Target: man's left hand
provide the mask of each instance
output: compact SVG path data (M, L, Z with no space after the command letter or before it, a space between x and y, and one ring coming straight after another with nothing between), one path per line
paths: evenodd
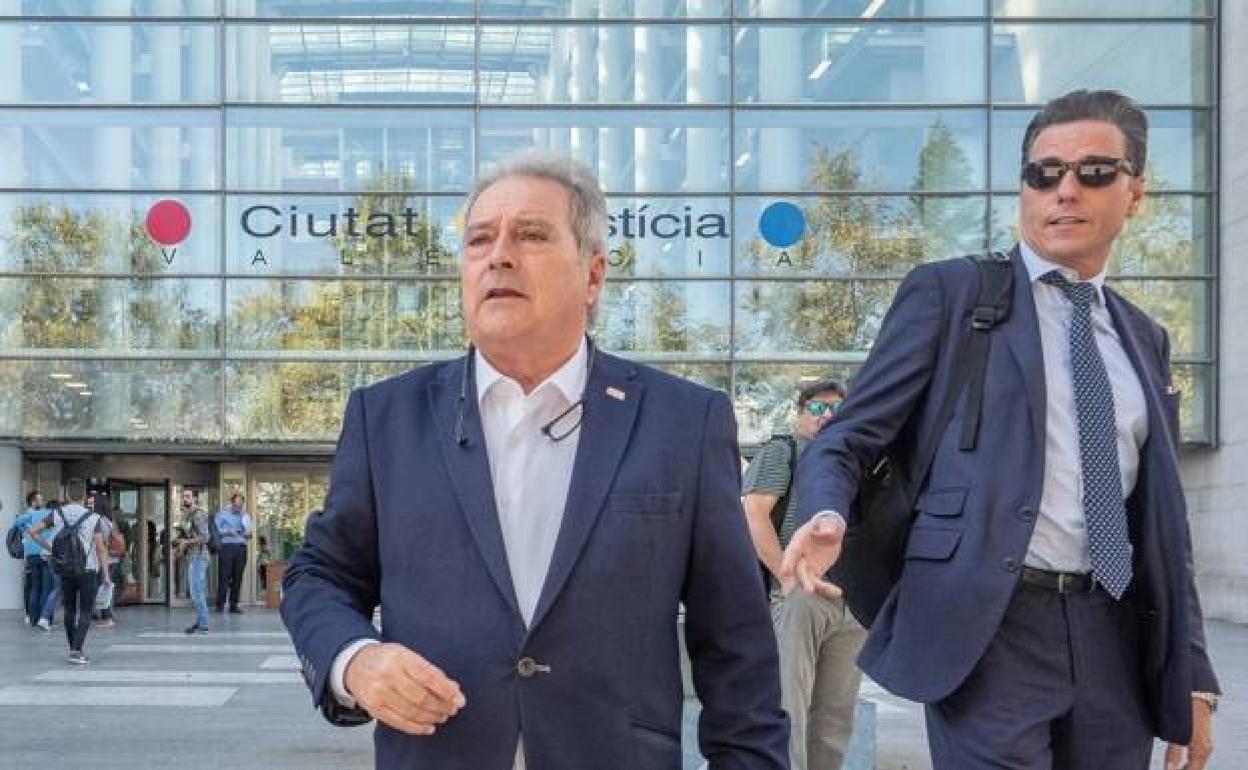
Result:
M796 531L784 553L780 571L780 580L785 592L791 591L795 583L800 584L801 588L810 593L827 594L819 589L818 584L823 582L822 577L838 558L846 528L843 520L838 516L826 516L820 515L807 522Z
M1187 746L1172 743L1168 745L1165 755L1164 766L1165 770L1204 770L1213 751L1212 732L1212 711L1210 705L1203 700L1193 698L1192 702L1193 714L1193 727L1191 741Z

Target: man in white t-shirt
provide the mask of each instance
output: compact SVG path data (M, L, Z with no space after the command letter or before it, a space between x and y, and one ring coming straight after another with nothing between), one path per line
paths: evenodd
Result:
M49 552L53 552L53 544L42 537L41 532L57 525L76 530L85 555L84 570L73 574L54 564L54 569L60 570L61 586L64 611L64 622L69 649L69 663L83 666L89 660L82 650L91 621L91 614L101 578L107 586L112 583L107 569L109 564L100 516L84 507L85 483L82 479L71 479L66 484L70 502L32 527L29 536Z

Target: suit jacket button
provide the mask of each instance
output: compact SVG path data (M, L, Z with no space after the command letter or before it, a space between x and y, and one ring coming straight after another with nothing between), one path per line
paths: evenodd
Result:
M516 671L521 677L528 678L533 676L537 670L537 663L532 657L523 657L516 663Z
M1034 509L1029 506L1024 506L1018 510L1018 515L1025 520L1029 521L1035 518L1036 514Z
M1017 572L1019 568L1019 563L1014 558L1005 558L1002 562L1002 566L1005 571L1010 573Z

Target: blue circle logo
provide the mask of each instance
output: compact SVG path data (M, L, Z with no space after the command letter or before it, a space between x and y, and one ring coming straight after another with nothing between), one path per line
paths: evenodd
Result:
M787 248L798 242L804 234L806 223L802 211L792 203L782 201L773 203L766 207L761 214L759 222L760 233L766 242L776 248Z

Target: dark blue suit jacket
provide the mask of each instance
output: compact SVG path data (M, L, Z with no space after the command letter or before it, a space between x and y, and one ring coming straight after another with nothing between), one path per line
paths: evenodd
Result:
M1045 372L1036 311L1027 271L1016 249L1011 257L1015 273L1012 316L992 334L977 449L969 452L959 450L962 403L941 436L932 469L916 503L917 515L908 540L902 577L875 622L858 662L870 677L898 695L930 704L947 696L965 680L992 640L1014 590L1037 517L1045 458ZM1202 618L1194 586L1185 503L1177 466L1178 394L1172 392L1165 330L1107 286L1106 303L1124 347L1140 379L1148 407L1149 437L1140 454L1139 475L1128 505L1135 560L1133 582L1146 649L1143 676L1157 736L1186 743L1191 729L1191 691L1218 689L1205 648ZM957 344L965 334L979 283L971 261L959 259L916 267L900 286L875 344L838 417L819 434L801 460L796 487L801 517L827 508L849 514L863 474L895 438L912 452L936 434L937 412L951 385Z
M409 737L379 724L375 733L377 768L510 770L521 731L530 769L679 770L682 702L676 619L682 601L695 686L702 702L700 745L712 768L774 770L787 767L788 721L780 707L777 650L740 501L735 419L725 395L599 352L587 384L585 413L566 509L546 582L528 630L518 610L498 520L474 385L469 377L464 404L467 447L456 442L455 427L466 358L426 367L353 393L348 403L324 512L309 520L305 545L292 560L285 578L282 614L301 657L314 702L337 724L367 719L338 706L327 684L332 660L348 641L365 636L405 644L460 683L468 705L430 737ZM517 662L528 656L550 670L522 677ZM376 605L381 607L381 633L369 622Z

